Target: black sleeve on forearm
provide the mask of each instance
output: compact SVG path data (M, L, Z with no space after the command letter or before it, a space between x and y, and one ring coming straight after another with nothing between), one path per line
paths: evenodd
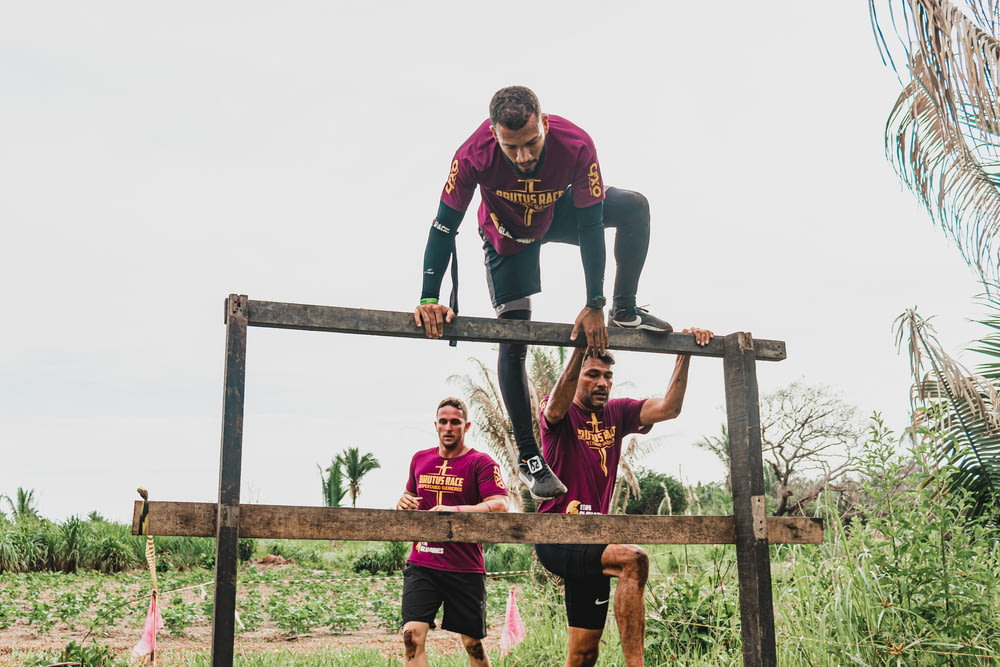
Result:
M423 262L423 280L421 298L439 298L441 283L451 255L458 228L464 216L464 212L457 211L447 206L444 202L440 202L438 212L431 226L425 250Z
M579 244L583 266L586 286L587 300L603 296L603 283L606 259L606 250L604 236L603 211L603 202L594 205L576 210L578 225Z

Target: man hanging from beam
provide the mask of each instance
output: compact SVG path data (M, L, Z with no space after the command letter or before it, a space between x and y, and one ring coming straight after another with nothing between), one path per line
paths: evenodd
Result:
M540 502L537 511L551 513L608 514L617 475L622 443L625 435L648 432L653 424L679 416L686 390L690 356L679 354L664 397L637 401L629 398L610 399L614 359L609 353L598 356L589 355L581 348L576 348L550 395L542 401L540 425L544 455L557 475L567 482L568 492L555 500ZM648 573L648 558L638 545L592 545L540 544L535 547L539 560L548 570L565 579L565 604L569 629L566 667L591 667L596 664L610 599L610 577L617 577L614 607L626 667L644 666L645 604L644 589ZM714 333L694 327L683 331L694 335L697 345L707 345Z
M593 141L586 132L562 117L542 113L536 94L521 85L499 89L490 102L489 117L455 153L425 249L421 299L414 313L415 325L424 327L427 337L441 338L444 325L455 317L454 308L438 303L443 275L455 248L455 235L478 185L482 198L477 218L486 258L488 286L497 316L502 319L527 320L531 318L530 296L541 291L539 260L540 246L547 242L569 243L580 247L586 286L586 303L575 321L571 336L574 341L582 330L591 353L603 354L608 341L604 318L605 227L616 228L614 252L617 267L612 307L607 322L612 326L661 332L672 332L672 326L636 305L636 294L649 243L650 217L647 199L640 193L604 186ZM499 345L498 380L519 450L519 473L535 499L551 499L565 492L565 485L552 472L539 451L533 432L528 383L525 370L526 345Z
M442 628L459 633L469 659L470 667L489 667L490 663L482 640L486 635L486 598L484 558L482 544L415 542L404 571L402 610L405 667L428 667L425 648L427 635L442 604L444 608ZM419 451L412 458L405 491L395 509L461 512L506 512L508 494L498 464L487 454L468 447L464 438L471 426L466 405L460 399L448 397L439 402L435 423L439 442L437 447Z

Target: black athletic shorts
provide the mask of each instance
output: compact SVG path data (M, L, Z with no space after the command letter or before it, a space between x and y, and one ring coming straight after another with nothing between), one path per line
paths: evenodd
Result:
M600 630L604 628L610 602L610 577L603 574L601 559L607 545L590 544L586 545L552 544L540 544L534 546L540 561L547 569L565 580L565 603L568 625L577 628Z
M476 573L458 573L439 570L408 564L404 571L402 603L402 622L416 621L428 623L430 628L435 628L435 618L440 607L444 606L441 628L477 639L486 637L486 598L485 575Z
M540 264L540 249L544 243L555 242L579 245L575 208L572 202L572 189L570 188L556 203L552 225L541 240L526 245L522 251L512 255L500 255L482 235L488 286L494 307L528 297L541 291ZM628 196L616 195L616 188L608 187L605 193L605 227L614 226L615 211L629 205L630 199L634 194L629 191L619 191Z

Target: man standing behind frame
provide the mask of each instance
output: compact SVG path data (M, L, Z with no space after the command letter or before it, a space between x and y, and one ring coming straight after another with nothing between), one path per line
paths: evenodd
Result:
M653 424L679 417L687 384L690 355L679 355L664 397L637 401L629 398L610 399L614 359L609 353L592 357L577 347L550 395L542 401L540 426L544 455L554 471L569 486L566 495L539 504L538 511L550 513L607 514L616 481L622 441L630 433L647 433ZM534 547L542 565L565 580L565 604L569 629L566 667L590 667L596 664L610 599L610 577L618 577L614 607L626 667L644 666L645 603L644 589L648 574L648 558L640 546L615 544L603 545L539 544ZM694 335L696 344L704 347L714 334L709 330L693 328L683 331Z
M442 628L459 633L472 667L489 667L490 663L482 641L486 634L486 600L484 556L481 544L416 542L411 551L404 574L402 602L403 637L405 650L404 663L405 667L427 667L426 638L440 607L444 606ZM419 451L412 458L405 492L397 503L396 509L459 512L507 512L507 490L498 465L489 455L466 446L464 439L471 426L465 403L450 396L439 403L435 423L439 443L437 447Z

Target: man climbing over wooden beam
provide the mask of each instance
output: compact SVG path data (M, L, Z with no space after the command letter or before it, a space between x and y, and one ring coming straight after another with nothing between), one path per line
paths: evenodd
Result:
M442 337L444 324L453 320L457 306L456 264L452 261L453 305L438 304L443 275L455 250L455 235L478 185L482 197L477 220L486 256L488 286L497 317L524 321L531 318L530 296L541 291L539 260L540 246L547 242L569 243L580 247L585 278L586 301L572 328L573 341L582 330L591 354L604 354L608 341L604 317L605 227L616 228L614 255L617 267L609 325L660 332L672 332L672 326L635 304L638 284L648 249L650 219L648 201L640 193L604 186L594 143L586 132L562 117L542 113L536 94L521 85L499 89L490 102L489 117L455 153L425 248L422 293L413 319L432 338ZM567 490L543 459L533 433L528 384L525 369L526 346L501 343L499 348L498 379L519 450L519 472L535 499L553 499Z
M440 607L444 606L442 628L459 633L468 656L470 667L489 667L490 663L482 640L486 635L486 598L484 558L482 544L415 542L404 571L402 610L405 667L427 667L426 639ZM417 452L412 458L405 491L397 503L396 509L462 512L506 512L508 494L498 464L487 454L468 447L465 443L465 435L471 426L466 405L460 399L449 397L439 403L434 424L439 440L438 446Z
M550 395L542 401L540 423L544 455L557 475L568 482L568 492L557 499L539 503L538 511L548 513L608 514L616 480L623 438L629 433L648 433L653 424L679 416L686 390L690 356L679 354L664 397L637 401L629 398L610 399L614 359L609 353L595 357L576 347ZM644 589L648 573L648 558L639 546L617 544L599 545L537 544L535 549L541 563L549 570L565 579L565 604L569 629L566 667L591 667L596 664L610 599L610 577L617 577L614 607L626 667L644 666L645 603ZM709 330L695 328L683 330L694 335L697 345L705 346L714 334Z

